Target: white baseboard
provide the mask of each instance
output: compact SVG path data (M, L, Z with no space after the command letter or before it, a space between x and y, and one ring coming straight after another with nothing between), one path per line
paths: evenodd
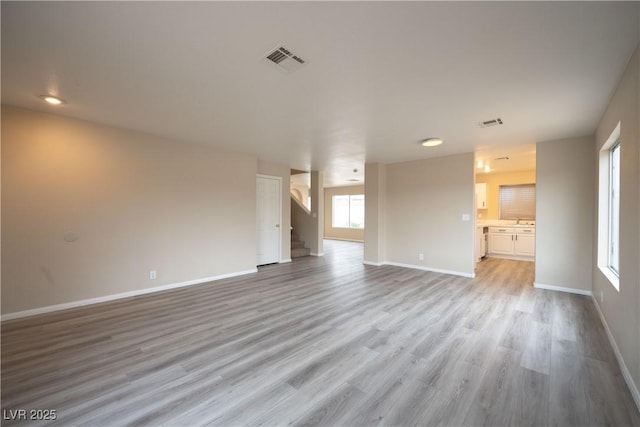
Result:
M588 296L592 296L592 292L587 290L578 289L572 288L553 285L550 285L534 282L534 288L546 290L558 291Z
M325 235L324 239L327 240L345 241L350 242L364 243L364 240L352 239L343 238L333 237L326 237Z
M292 259L290 258L288 259L284 259L279 261L279 263L291 263L292 261Z
M434 268L416 265L400 263L385 261L382 265L388 265L420 270L440 273L453 275L471 278L475 278L475 273L469 273L447 270Z
M318 253L311 252L310 255L313 256L324 256L324 252Z
M486 257L489 258L494 258L511 260L520 261L535 262L535 257L531 256L524 256L506 255L491 253L487 253Z
M164 285L104 296L54 305L36 308L7 314L1 316L0 321L5 321L32 316L89 305L95 304L136 296L178 288L234 277L257 272L257 268L243 271L230 273L182 282Z
M365 265L375 266L377 267L382 266L386 263L382 262L373 262L364 260L363 263Z
M630 391L638 409L640 412L640 392L631 375L614 338L598 303L596 298L592 295L592 299L608 337L626 383Z

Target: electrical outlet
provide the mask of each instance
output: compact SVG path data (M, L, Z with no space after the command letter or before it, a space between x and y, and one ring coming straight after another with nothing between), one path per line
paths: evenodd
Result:
M601 296L600 294L601 299L601 303L605 302L604 301L604 295L602 289L601 292Z
M155 280L157 277L157 271L155 270L151 270L149 273L149 279L151 280Z
M424 261L424 255L423 253L419 253L418 257L420 261Z

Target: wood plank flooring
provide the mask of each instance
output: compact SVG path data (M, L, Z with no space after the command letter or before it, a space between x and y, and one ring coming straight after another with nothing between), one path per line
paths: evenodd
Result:
M489 426L609 426L640 425L640 417L624 381L592 302L586 297L533 289L533 262L487 259L479 264L476 280L390 266L378 267L362 266L362 245L327 240L324 257L306 257L287 264L262 267L256 274L9 322L2 323L2 410L26 409L56 409L58 419L38 425L236 425ZM3 421L8 425L30 424L22 420Z

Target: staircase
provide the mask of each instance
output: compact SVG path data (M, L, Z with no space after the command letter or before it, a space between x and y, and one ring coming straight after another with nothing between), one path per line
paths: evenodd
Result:
M305 242L300 240L298 236L292 233L291 236L291 258L297 258L302 257L309 256L311 251L310 249L305 247Z

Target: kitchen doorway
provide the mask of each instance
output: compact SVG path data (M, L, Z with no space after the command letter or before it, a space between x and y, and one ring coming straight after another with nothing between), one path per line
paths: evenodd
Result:
M476 208L475 225L475 256L476 265L490 258L496 258L531 262L535 262L535 233L536 219L535 215L536 191L536 144L516 146L502 147L480 150L475 153L475 204Z

